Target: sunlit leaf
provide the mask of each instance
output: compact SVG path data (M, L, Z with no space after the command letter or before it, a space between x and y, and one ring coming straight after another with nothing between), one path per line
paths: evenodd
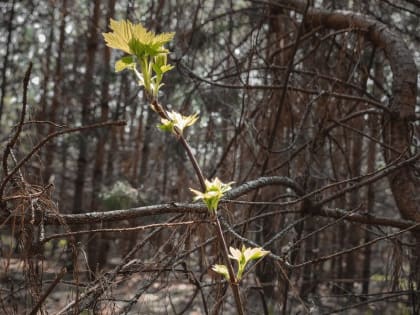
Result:
M175 126L178 130L176 131L182 134L184 129L194 124L198 119L198 115L197 113L193 115L188 116L184 116L179 113L174 111L171 111L167 113L169 119L165 119L163 118L162 117L161 122L162 123L157 126L162 130L166 131L175 132Z
M127 53L132 54L132 52L129 47L128 43L132 39L133 35L133 24L129 21L122 20L118 21L111 19L110 22L110 29L114 32L103 33L103 35L107 45L112 48L119 49Z
M210 212L214 212L218 209L218 204L225 192L231 189L230 185L234 182L226 183L228 184L223 183L216 177L214 180L210 181L206 179L205 182L206 188L206 192L200 192L196 190L190 188L190 191L194 193L196 196L194 200L202 199L207 206L207 207Z
M140 57L145 55L156 56L160 53L165 53L169 52L162 46L172 40L175 34L176 33L164 33L156 35L153 31L148 31L140 24L134 24L129 21L124 20L118 21L111 19L110 22L110 28L113 32L103 33L103 35L107 45L112 48L119 49L127 53L136 55Z
M175 33L164 33L156 35L153 31L149 31L140 24L134 24L129 21L124 20L118 21L111 19L109 27L113 32L103 33L104 38L107 46L121 50L133 56L136 56L136 59L132 58L130 62L124 58L116 62L114 71L118 72L127 69L133 69L139 79L139 85L144 85L146 92L154 97L158 97L159 90L162 86L163 75L174 67L167 64L167 54L170 52L163 46L174 38ZM139 66L139 71L136 71L136 62Z
M264 250L260 247L255 247L257 248L247 248L243 251L246 263L247 262L253 260L257 260L263 257L269 253L269 251Z
M136 63L134 62L134 58L131 56L126 56L116 61L115 66L115 72L119 72L124 70L127 69L132 69L136 67Z
M216 272L217 273L221 274L223 276L228 280L230 279L227 267L224 265L216 264L212 266L212 270Z
M230 253L229 258L236 260L239 262L241 261L242 253L240 250L233 247L229 247L229 249Z
M167 72L174 68L174 66L168 64L163 66L162 67L161 65L160 70L162 74Z
M152 65L152 67L156 74L161 75L163 73L160 66L159 65L155 63L155 64Z
M162 46L172 40L175 34L176 33L171 32L169 33L163 33L156 35L153 39L153 43L157 45Z

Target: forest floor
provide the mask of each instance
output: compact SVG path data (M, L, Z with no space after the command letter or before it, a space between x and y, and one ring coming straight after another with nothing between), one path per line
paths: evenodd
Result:
M212 278L207 276L201 281L201 291L186 277L165 276L160 278L166 281L153 281L152 273L141 273L135 272L127 276L119 276L107 287L105 292L98 301L94 313L91 309L79 310L81 315L147 314L153 315L176 314L183 314L198 315L205 314L203 302L203 295L206 300L207 308L211 309L215 305L215 301L211 301ZM354 295L353 301L347 300L341 295L340 301L331 292L331 287L325 284L319 284L318 291L326 293L321 297L309 297L306 303L306 310L301 301L292 289L290 303L293 307L292 315L299 311L304 313L309 310L311 314L328 314L332 311L342 309L342 311L333 313L351 315L355 314L377 315L409 314L409 307L400 299L383 301L379 299L375 302L360 306L363 302ZM28 290L24 287L25 275L22 271L28 269L25 262L18 258L0 258L0 289L1 295L0 314L29 314L31 310L25 306L33 305ZM84 276L87 280L87 272L79 272L78 293L72 273L67 273L44 302L44 314L56 314L85 292L88 282L83 280ZM256 288L254 281L247 279L245 296L245 300L249 308L247 314L262 314L263 307L260 292L252 288ZM41 270L37 270L42 274L43 293L61 271L45 261ZM229 289L227 290L222 314L236 314ZM389 290L383 286L384 280L377 277L371 279L371 292L385 292ZM355 291L359 291L361 282L354 282L353 286ZM280 313L281 309L272 309L270 314ZM127 313L125 309L129 304L133 305ZM353 305L356 307L346 309L346 305Z

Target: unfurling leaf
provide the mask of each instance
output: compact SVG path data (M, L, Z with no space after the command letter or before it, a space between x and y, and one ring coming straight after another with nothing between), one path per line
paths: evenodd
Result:
M193 115L188 116L184 116L177 112L173 111L167 113L169 119L162 118L161 120L161 124L158 124L158 128L159 128L164 131L173 132L175 132L175 127L177 128L177 132L179 132L182 134L184 129L194 124L198 119L198 115L197 113Z
M126 56L116 61L115 66L115 72L120 72L126 69L128 69L133 70L136 66L136 64L133 57L131 56Z
M168 52L163 46L174 38L175 33L164 33L156 35L153 31L148 31L140 24L134 24L129 21L124 20L118 21L111 19L110 22L110 28L113 32L103 33L107 46L124 51L125 52L132 55L136 55L139 59L146 55L155 56L161 53L166 53Z
M258 260L258 259L263 257L269 253L269 251L265 251L260 247L251 248L247 248L243 245L241 249L241 250L231 247L229 249L230 253L229 258L237 261L238 265L237 275L236 276L238 281L242 278L243 274L248 263L253 260Z
M212 270L216 272L217 273L221 274L223 276L228 280L229 280L229 275L227 267L224 265L216 264L212 266Z
M134 71L139 80L139 85L143 85L148 95L158 98L159 90L162 86L163 74L174 68L167 63L167 56L170 52L163 46L173 39L175 33L165 33L159 34L149 31L140 24L134 24L127 20L117 21L111 19L109 27L112 31L107 33L103 33L104 38L107 46L112 48L121 50L129 55L117 61L115 65L115 71L119 72L126 69L130 69ZM139 65L139 71L135 68Z
M206 190L204 193L190 188L190 191L195 194L194 200L198 200L202 199L207 206L208 210L212 213L216 212L217 210L220 199L223 197L224 193L230 190L231 186L230 185L234 182L226 183L228 184L222 183L217 177L212 181L205 180Z
M121 20L123 21L116 21L112 19L110 21L110 29L114 32L103 33L104 38L107 46L112 48L119 49L129 54L133 54L129 47L128 43L133 37L133 24L129 21Z

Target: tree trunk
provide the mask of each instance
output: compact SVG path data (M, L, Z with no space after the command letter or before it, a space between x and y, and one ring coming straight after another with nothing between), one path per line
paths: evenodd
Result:
M62 4L59 41L57 49L57 54L55 66L53 95L51 107L48 114L48 120L52 122L56 122L57 111L61 103L62 99L62 84L63 80L62 75L62 58L64 50L65 38L66 35L65 30L66 26L67 6L67 0L63 0ZM44 180L48 181L53 173L53 163L55 154L57 149L54 139L53 139L48 142L46 147L45 166L44 176ZM55 129L53 125L49 125L48 130L48 134L52 133Z
M384 24L363 15L354 13L330 12L318 9L310 9L307 15L309 24L313 27L321 26L337 30L351 28L357 28L364 33L367 39L376 47L383 49L388 60L393 74L392 89L392 96L389 106L389 112L384 113L383 126L384 143L394 150L384 149L385 160L388 165L399 159L406 159L410 157L410 149L412 138L412 130L411 121L415 119L415 112L417 88L417 69L410 51L401 36L390 31ZM409 164L388 176L391 190L399 211L402 217L420 223L420 204L419 200L420 190L420 181ZM418 244L413 253L411 277L415 284L420 288L420 259L419 255L420 241L418 234L413 233ZM291 1L280 0L280 3L291 5L298 11L303 12L305 5L303 1ZM416 293L413 299L413 305L420 297ZM416 308L417 304L412 306Z
M145 128L144 133L144 138L143 145L141 153L141 160L139 176L138 183L143 184L145 183L148 170L149 157L151 148L150 149L151 144L152 136L153 129L155 125L155 116L152 110L149 105L147 111L147 115Z
M359 177L361 174L361 169L363 140L361 135L355 134L350 134L351 138L351 155L350 159L351 167L351 172L350 177ZM360 259L358 251L352 251L346 256L345 280L344 286L346 293L351 294L354 288L354 282L350 280L358 277L358 270L357 266ZM360 228L356 225L351 223L347 226L348 230L348 245L346 246L354 247L358 245L362 237ZM360 200L359 191L355 190L350 194L350 198L348 208L352 210L358 207ZM358 117L354 122L354 128L358 130L363 130L363 118Z
M12 1L11 9L7 26L7 33L6 50L5 55L3 61L2 72L1 77L2 77L0 89L1 94L0 99L0 127L1 125L1 121L3 112L4 102L6 91L7 82L6 77L7 69L9 60L10 50L12 43L13 22L15 10L15 0Z
M363 267L362 272L362 277L363 281L362 286L362 295L366 295L369 294L370 273L371 255L371 246L367 246L364 251ZM377 150L376 149L376 144L372 140L368 145L367 169L367 173L370 173L374 171ZM370 184L367 188L367 213L372 213L374 208L375 200L375 194L374 185ZM371 116L370 118L370 128L372 137L377 138L378 132L376 126L377 124ZM366 243L371 240L370 232L367 228L364 233L363 242Z
M50 81L51 71L50 65L51 57L52 47L54 40L54 33L55 27L50 27L48 39L48 44L46 49L43 70L44 77L41 88L41 96L39 104L40 104L39 112L37 114L37 120L44 120L47 115L47 101L49 89L48 86ZM55 17L54 19L55 11L55 7L52 7L51 10L50 24L51 26L55 25ZM39 135L44 136L44 124L39 124L37 130Z
M85 66L86 70L83 82L83 93L80 102L82 107L81 114L81 121L82 125L87 125L89 122L89 115L92 91L93 91L93 83L94 64L95 56L98 44L97 31L99 28L98 21L99 23L100 4L100 0L94 0L93 5L93 13L90 21L90 25L88 33L87 46L87 54ZM86 173L88 153L86 134L84 134L78 137L78 141L79 153L77 163L73 209L73 213L81 213L82 211L84 195L84 189L86 178Z
M100 203L99 197L103 181L103 173L106 141L108 137L109 131L108 129L98 130L98 135L93 171L91 204L90 209L94 211L100 211ZM97 234L91 238L88 244L88 261L90 270L94 272L102 270L106 263L107 254L109 249L109 241L105 240L103 234ZM111 70L110 67L110 48L105 45L103 47L103 73L101 91L101 102L100 100L101 116L100 121L107 121L109 117L109 107L108 103L109 99L109 86ZM115 6L115 0L109 0L108 5L108 11L106 15L106 23L114 16ZM94 229L94 225L90 227Z
M139 115L137 130L136 135L134 139L135 144L134 145L134 153L133 162L132 175L131 180L132 178L132 182L136 187L138 184L139 178L138 173L139 175L139 165L141 152L141 148L143 129L144 108L145 107L141 106L140 111L140 117Z
M367 246L364 253L363 270L363 274L362 295L366 295L369 294L370 275L371 255L371 247ZM368 148L367 167L367 172L370 173L374 171L377 153L377 144L371 141ZM374 185L370 184L367 188L367 213L373 213L375 202L375 192ZM379 139L379 123L376 118L370 117L368 122L370 131L370 135L374 138ZM378 60L374 66L374 70L376 79L381 85L384 80L384 75L382 67L382 63ZM365 243L369 242L371 239L370 233L368 229L365 229L364 242ZM375 88L373 94L379 98L380 94L377 88Z

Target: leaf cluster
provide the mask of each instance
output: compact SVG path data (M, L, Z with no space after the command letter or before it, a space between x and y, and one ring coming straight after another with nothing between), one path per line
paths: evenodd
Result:
M124 20L118 21L111 19L109 27L113 32L103 33L104 38L107 46L116 49L121 50L129 55L120 58L115 64L115 71L119 72L127 69L133 71L137 76L139 85L144 86L147 93L154 98L157 98L159 90L162 85L163 75L174 67L167 63L167 56L170 51L163 46L173 39L175 33L167 33L157 34L144 28L141 24L134 24L129 21Z
M217 177L211 181L205 179L205 184L206 188L205 192L201 192L197 190L190 188L190 191L195 194L194 200L203 200L206 205L207 205L208 209L211 213L215 213L217 211L218 205L225 192L230 191L232 182L226 183L221 182Z
M229 258L237 261L237 266L236 281L240 281L242 278L246 267L249 262L260 259L269 253L269 251L264 250L260 247L248 248L243 245L241 249L242 250L232 247L229 248L230 253ZM212 270L222 275L229 281L235 281L235 279L230 279L228 270L226 265L215 264L212 268Z

